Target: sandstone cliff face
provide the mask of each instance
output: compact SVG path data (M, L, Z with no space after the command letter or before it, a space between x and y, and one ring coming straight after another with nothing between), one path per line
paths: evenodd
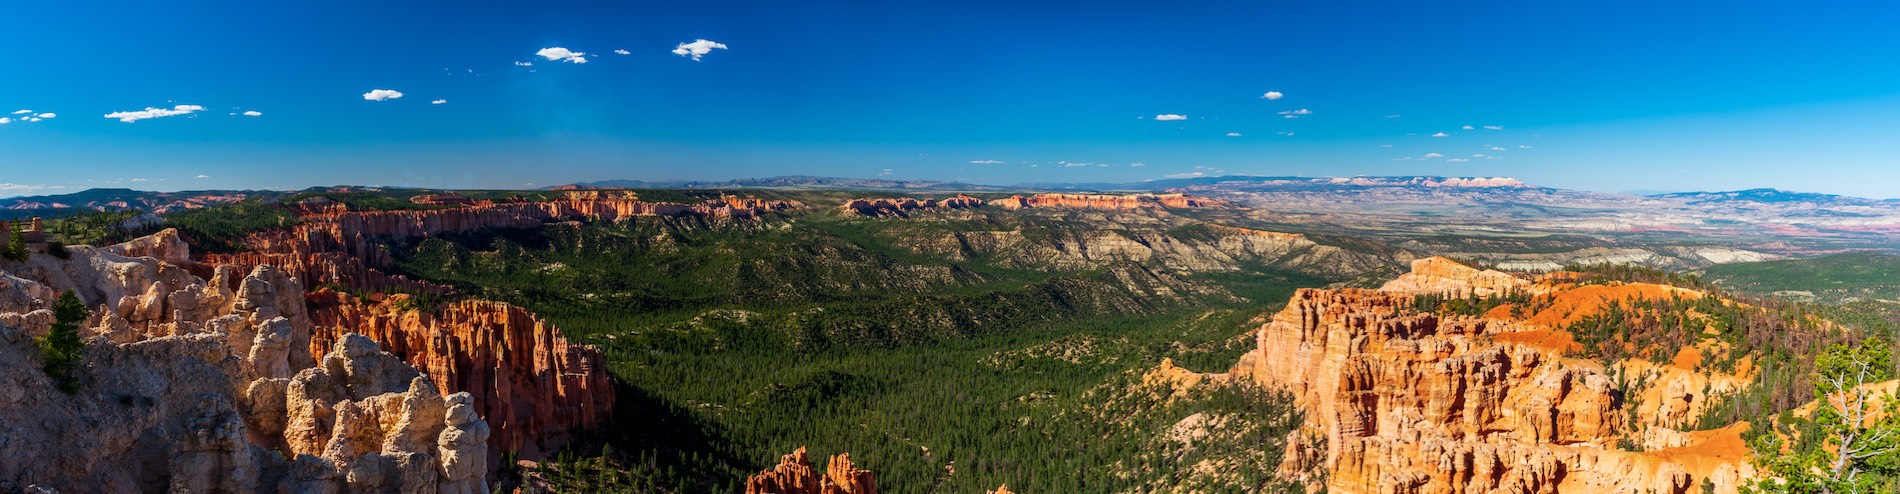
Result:
M233 284L200 279L159 258L179 259L185 254L162 235L107 248L72 246L69 260L36 254L28 262L2 264L0 280L0 406L0 489L36 485L72 492L334 492L352 489L398 492L483 492L487 450L481 443L487 432L466 394L444 398L413 369L359 336L340 343L318 364L305 349L310 345L310 320L304 310L303 287L280 270L262 266ZM33 337L50 323L49 297L71 288L95 311L81 332L90 336L77 376L81 391L75 395L61 394L40 367ZM148 254L158 257L127 257L119 253ZM272 450L295 452L290 459Z
M453 302L435 311L404 310L405 295L398 295L380 303L362 303L342 293L322 290L309 295L316 308L314 349L353 334L363 334L425 373L440 393L469 393L472 408L496 426L490 442L497 454L506 451L533 458L559 445L567 433L595 428L607 417L613 405L612 383L596 348L568 343L558 330L522 308L498 302L476 300Z
M929 198L919 199L906 197L900 198L875 198L855 199L845 202L839 209L848 213L869 216L907 217L910 212L979 208L985 203L980 199L962 195L958 195L941 201Z
M955 258L997 257L1006 265L1024 269L1086 269L1116 262L1135 262L1180 271L1200 272L1232 270L1250 261L1267 260L1279 267L1338 276L1349 276L1386 266L1388 261L1376 256L1354 252L1335 246L1319 244L1301 235L1213 225L1207 225L1209 235L1171 235L1165 225L1126 225L1104 222L1114 226L1083 231L1062 230L1048 235L1027 235L1022 231L957 231L932 234L937 236L903 239L902 245L933 255Z
M820 476L807 457L806 449L802 447L792 453L782 457L780 464L747 479L745 494L876 494L877 490L874 477L870 471L856 469L849 459L848 453L831 457L825 473Z
M1737 430L1678 432L1660 415L1688 413L1653 404L1635 411L1600 363L1566 357L1565 345L1535 345L1538 336L1553 332L1549 325L1506 318L1441 316L1412 311L1412 293L1560 292L1569 286L1540 285L1436 260L1420 260L1414 272L1382 289L1302 290L1256 334L1256 349L1243 356L1227 375L1208 376L1214 380L1245 379L1290 390L1307 415L1303 430L1290 440L1281 474L1296 478L1311 470L1324 471L1328 490L1345 493L1564 492L1690 492L1707 479L1722 493L1733 493L1742 479L1753 474ZM1619 450L1622 440L1676 447L1647 453ZM1156 371L1171 382L1193 384L1174 373ZM1638 438L1639 424L1663 438ZM1702 383L1726 377L1702 376ZM1632 360L1619 366L1646 365Z
M1493 296L1516 292L1528 293L1532 286L1531 282L1496 270L1479 270L1442 257L1431 257L1412 261L1410 272L1403 274L1381 287L1381 291L1396 292L1434 293L1454 297L1476 296L1481 297Z

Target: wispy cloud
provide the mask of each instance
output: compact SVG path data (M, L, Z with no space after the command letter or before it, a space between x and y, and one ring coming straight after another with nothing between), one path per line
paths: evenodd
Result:
M13 120L9 117L0 117L0 125L10 124Z
M1185 120L1189 117L1185 115L1175 114L1158 114L1153 119L1157 121L1176 121Z
M204 174L200 174L193 177L195 179L207 179L211 177L209 176Z
M1487 130L1497 131L1505 129L1503 126L1491 125L1487 125L1482 127Z
M437 99L431 101L432 106L433 105L441 105L447 103L446 99Z
M1428 153L1421 158L1423 159L1432 159L1445 157L1442 154L1433 152L1434 153Z
M1401 118L1402 115L1397 114L1393 114L1391 115L1387 115L1383 118L1392 119Z
M615 54L624 55L630 55L631 53L630 51L623 49L617 49L613 51Z
M693 60L698 61L705 55L710 53L714 49L728 49L728 45L704 39L697 39L689 43L680 43L671 53L683 56L690 56Z
M1447 134L1443 132L1439 132L1431 135L1431 137L1448 137L1448 134Z
M995 160L972 160L968 163L975 164L1003 164L1003 161Z
M562 47L548 47L537 51L535 55L540 56L550 61L564 61L572 63L581 64L587 63L586 54L582 52L578 52Z
M1226 137L1241 137L1242 135L1241 133L1235 132L1231 132L1226 134Z
M1135 163L1131 163L1127 166L1132 167L1142 167L1146 166L1146 164L1142 162L1133 162Z
M248 110L244 112L243 111L242 115L250 117L257 117L262 115L261 111L252 110Z
M1496 146L1490 146L1486 148L1486 149L1494 151L1503 151L1507 149L1502 147Z
M42 119L49 119L56 118L58 114L50 112L42 113L37 114L35 118Z
M1518 145L1520 146L1516 146L1520 149L1530 149L1533 147L1529 145Z
M1304 109L1292 110L1278 112L1278 114L1283 115L1309 115L1313 113L1311 110L1302 108Z
M1281 99L1285 95L1278 91L1268 91L1261 97L1262 99L1275 100Z
M46 190L53 190L64 189L65 186L36 184L22 184L6 182L7 183L0 183L0 197L20 195Z
M399 98L403 97L403 93L395 90L383 89L375 89L362 95L364 99L370 101L382 101Z
M529 61L514 61L514 65L518 66L527 67L532 67L533 63Z
M1206 176L1206 174L1202 172L1189 172L1187 173L1180 173L1167 175L1163 178L1174 179L1198 178Z
M1466 162L1470 161L1469 159L1465 158L1453 158L1445 160L1448 162Z
M1288 136L1294 136L1295 134L1294 132L1290 131L1280 131L1275 133L1279 134L1277 135Z
M116 119L126 123L131 123L140 120L181 115L186 115L205 110L201 105L177 105L169 109L149 107L142 110L114 112L104 115L105 118Z
M1461 127L1461 130L1475 130L1474 126L1469 125L1465 125Z
M26 109L23 109L12 112L11 114L16 115L22 115L29 114L33 113L33 110Z

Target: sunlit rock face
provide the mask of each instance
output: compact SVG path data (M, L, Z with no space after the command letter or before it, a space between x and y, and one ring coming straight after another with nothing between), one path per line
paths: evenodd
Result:
M1291 391L1306 414L1305 424L1290 442L1280 474L1324 483L1329 491L1350 493L1557 492L1691 492L1705 481L1727 494L1753 473L1739 435L1747 424L1712 431L1680 432L1664 427L1701 408L1701 401L1636 406L1619 390L1601 363L1568 357L1569 335L1541 321L1556 316L1547 314L1513 318L1503 309L1483 317L1441 316L1412 310L1414 293L1497 294L1515 291L1550 293L1563 301L1569 290L1600 298L1604 288L1544 283L1428 259L1383 289L1302 289L1256 334L1256 348L1243 356L1227 374L1208 375L1209 380L1244 379ZM1685 382L1740 382L1729 376L1699 375L1677 368L1659 375ZM1650 452L1623 451L1621 441L1650 442ZM1560 303L1550 309L1573 315L1590 307ZM1637 423L1661 438L1633 438ZM1634 293L1663 292L1666 286L1632 287ZM1635 361L1619 364L1631 369L1653 364Z
M0 389L0 487L36 486L75 492L485 492L488 426L465 393L443 396L423 374L361 335L344 336L316 357L310 351L312 327L300 283L280 270L261 266L240 277L226 273L205 281L174 262L190 259L174 231L104 248L73 246L67 259L35 254L27 262L0 262ZM80 332L89 339L76 377L79 393L63 394L40 368L35 339L53 323L48 310L57 294L70 289L93 310Z

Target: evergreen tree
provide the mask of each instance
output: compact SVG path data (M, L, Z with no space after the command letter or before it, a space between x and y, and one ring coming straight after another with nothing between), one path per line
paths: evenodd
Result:
M1812 426L1800 431L1785 431L1796 440L1791 444L1774 433L1764 435L1756 441L1758 467L1770 477L1750 487L1752 492L1845 494L1854 493L1892 493L1900 486L1900 421L1900 402L1890 393L1882 393L1869 386L1893 378L1892 353L1885 340L1868 339L1855 346L1834 345L1815 360L1815 396L1819 404L1812 416ZM1819 442L1798 434L1822 434Z
M24 239L24 235L17 232L8 232L10 238L3 251L0 251L0 256L16 261L26 261L30 257Z
M78 390L77 378L73 374L83 354L84 344L78 332L78 325L90 316L89 311L72 290L68 290L58 298L54 308L55 320L48 334L41 340L40 344L45 364L44 371L56 381L60 390L69 394L74 393Z

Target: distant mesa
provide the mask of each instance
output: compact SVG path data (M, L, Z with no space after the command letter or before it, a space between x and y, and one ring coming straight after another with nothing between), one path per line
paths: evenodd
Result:
M900 217L907 217L909 213L921 211L935 211L959 209L970 209L983 206L985 202L981 199L964 195L959 195L939 201L931 198L918 199L909 197L891 198L872 198L852 199L841 205L840 209L846 212L861 215L883 217L887 216Z
M1120 195L1058 194L1038 194L1029 196L1018 195L990 202L1009 211L1028 208L1064 208L1118 210L1164 207L1181 209L1224 207L1230 205L1224 201L1180 194L1160 194L1156 195L1142 194Z

